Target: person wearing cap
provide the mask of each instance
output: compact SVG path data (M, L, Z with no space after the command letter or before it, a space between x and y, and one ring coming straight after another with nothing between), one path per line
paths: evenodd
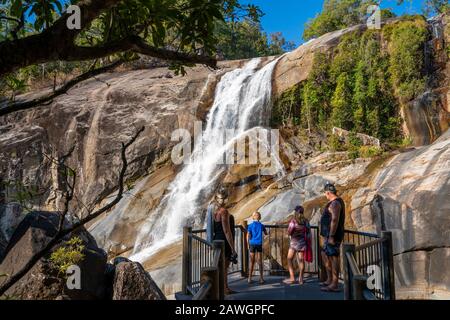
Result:
M310 235L310 228L309 221L305 218L304 213L304 208L301 206L297 206L294 211L293 216L289 224L287 233L290 237L290 245L287 258L290 277L284 280L284 283L289 284L295 283L295 276L294 272L293 261L294 257L297 257L297 261L299 266L299 276L298 280L299 284L303 284L303 279L305 263L304 254L307 248L307 239Z
M233 218L226 208L226 203L228 196L227 189L221 188L209 206L207 212L207 241L211 243L217 240L222 240L225 244L225 261L226 271L229 267L231 262L237 255L235 250L234 237L232 225L234 220ZM228 287L228 273L227 270L224 274L225 293L230 294L237 293Z
M322 260L326 270L327 280L321 283L322 289L320 290L327 292L339 292L340 252L340 246L344 236L345 212L345 203L341 198L337 196L337 191L335 186L331 183L327 183L324 188L324 192L328 202L323 210L320 222L320 234L323 240Z

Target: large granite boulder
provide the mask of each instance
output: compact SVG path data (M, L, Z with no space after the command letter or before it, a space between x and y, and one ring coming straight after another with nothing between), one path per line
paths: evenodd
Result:
M104 275L106 263L106 253L98 247L94 238L83 228L65 238L66 241L74 236L80 237L84 246L82 262L77 263L81 273L81 284L80 289L68 289L66 275L59 273L49 260L49 255L43 258L20 280L9 289L5 294L13 298L32 300L37 299L55 299L62 296L68 299L102 299L104 294ZM0 274L13 275L23 267L35 253L41 250L51 239L55 235L59 217L58 213L48 212L35 212L28 214L20 223L13 234L5 251L4 256L0 261ZM0 285L6 279L0 278ZM58 248L61 244L60 242L54 249ZM71 222L66 221L66 226Z
M115 273L113 285L113 300L167 300L163 293L156 284L148 272L146 272L140 263L128 261L124 261L117 264L115 268Z
M410 298L449 297L450 285L447 267L450 263L449 249L450 245L450 203L449 199L450 191L450 129L431 145L400 154L392 158L379 172L366 188L361 188L354 194L351 204L353 221L358 229L375 232L383 230L389 230L393 232L396 279L397 290L401 297Z
M176 142L171 141L172 132L176 129L183 128L192 132L198 113L204 113L209 107L214 91L214 85L223 73L236 65L232 63L228 65L221 64L221 69L217 72L201 66L188 69L186 76L176 76L166 67L107 73L81 83L53 101L51 105L6 116L0 119L0 176L3 181L19 181L30 186L39 186L42 196L35 199L36 204L49 211L58 211L58 190L63 187L52 173L52 162L47 159L51 156L58 158L74 147L74 151L67 164L77 172L79 180L75 190L81 203L88 204L113 192L121 163L120 156L120 143L126 141L142 126L147 127L128 151L130 162L128 173L130 177L138 178L154 171L162 157L170 158L170 149ZM43 92L37 92L19 96L18 100L29 99Z

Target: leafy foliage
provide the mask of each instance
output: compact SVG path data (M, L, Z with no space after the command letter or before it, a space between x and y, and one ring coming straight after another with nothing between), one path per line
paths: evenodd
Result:
M425 14L429 15L442 13L447 12L450 10L450 5L448 0L426 0L425 3L425 9L424 7Z
M365 158L371 158L376 157L382 155L383 151L382 148L375 146L361 146L358 152L360 157Z
M17 203L23 208L25 212L30 212L33 208L33 201L39 194L39 187L35 185L24 185L21 181L15 180L0 180L0 190L8 190L8 197L9 202Z
M116 6L100 14L89 26L82 30L74 42L79 46L92 47L105 46L130 36L139 36L150 46L181 52L214 56L218 52L224 59L235 59L250 58L258 56L277 55L294 48L294 44L285 40L281 33L275 33L269 36L263 31L260 24L261 11L256 5L245 5L236 0L122 0ZM16 38L24 38L33 34L40 33L55 22L70 4L77 4L77 0L70 1L54 0L39 1L23 0L0 0L0 41ZM7 96L13 101L16 93L21 93L28 89L34 89L46 84L54 83L54 87L65 80L67 75L75 75L86 72L90 68L104 66L116 58L134 60L138 55L128 52L115 54L95 61L73 62L58 61L23 68L0 79L0 96ZM169 68L177 73L185 73L184 67L191 64L173 61Z
M428 36L425 19L421 17L407 17L399 21L386 25L381 31L371 30L350 33L342 37L339 44L332 53L316 53L313 66L308 80L288 91L275 101L272 121L276 124L297 123L303 128L330 131L333 126L374 136L384 141L398 143L402 140L401 127L400 106L421 94L425 88L426 79L423 71L424 61L423 45ZM331 149L338 150L343 149L335 137L331 137L329 143ZM353 152L353 156L359 155L361 146L351 145L346 147ZM364 149L360 152L368 155L377 154L376 150ZM293 121L290 117L300 118Z
M248 9L247 14L239 16L234 13L228 14L227 18L223 21L219 21L216 26L215 34L217 39L217 52L221 58L229 60L236 59L244 59L262 56L278 55L295 48L295 44L286 40L280 32L273 33L269 36L264 32L261 26L260 19L263 15L261 11L252 7L253 10Z
M60 247L51 254L50 261L53 268L58 271L58 274L66 274L67 269L72 265L76 265L82 261L84 257L83 251L85 247L82 241L79 237L73 237Z
M408 101L415 98L425 90L426 81L423 76L424 72L424 63L423 42L427 39L428 33L424 19L417 18L412 20L403 21L398 23L394 26L387 26L387 34L390 39L390 66L389 70L391 74L393 83L396 89L396 95L400 98L402 102Z
M368 0L325 0L322 11L313 19L308 22L304 31L303 38L306 40L320 36L326 33L342 29L356 24L365 23L368 17L367 12L368 7L378 3L378 1ZM387 9L382 9L382 18L388 18L396 16L391 10Z

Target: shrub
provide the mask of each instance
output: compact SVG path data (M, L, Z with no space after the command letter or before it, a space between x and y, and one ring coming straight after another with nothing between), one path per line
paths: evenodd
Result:
M333 151L342 151L343 149L343 145L338 135L332 134L328 139L328 145L330 150Z
M380 147L374 146L361 146L358 152L360 157L365 158L370 158L378 156L382 154L383 152L383 151Z
M71 265L75 265L82 261L84 257L83 251L85 247L82 241L79 237L74 237L69 240L62 246L56 250L52 253L50 259L52 267L58 271L58 274L65 274L67 270Z
M362 145L362 143L361 139L357 136L356 132L350 132L348 139L347 145L347 149L349 154L349 156L351 159L355 159L359 157L360 157L360 155L359 150Z

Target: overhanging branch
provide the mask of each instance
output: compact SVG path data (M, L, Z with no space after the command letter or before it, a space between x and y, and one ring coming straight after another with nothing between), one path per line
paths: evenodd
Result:
M149 45L142 39L136 36L129 37L118 41L106 43L105 45L97 47L81 47L75 45L75 38L80 32L89 26L92 21L104 11L111 8L122 0L83 0L77 3L81 11L81 30L76 29L72 30L68 29L66 23L69 16L66 12L47 29L40 33L20 39L11 40L0 42L0 76L4 75L26 66L58 60L67 61L79 61L104 57L118 52L131 51L158 58L185 63L203 64L213 67L217 66L214 58L206 56L202 56L184 53L153 47Z
M77 84L83 81L95 76L111 70L125 62L120 59L110 64L96 69L88 71L80 75L69 81L53 92L47 95L42 96L32 100L27 101L8 104L4 107L0 107L0 117L14 112L30 109L37 106L46 104L51 101L55 98L67 92L71 88Z

